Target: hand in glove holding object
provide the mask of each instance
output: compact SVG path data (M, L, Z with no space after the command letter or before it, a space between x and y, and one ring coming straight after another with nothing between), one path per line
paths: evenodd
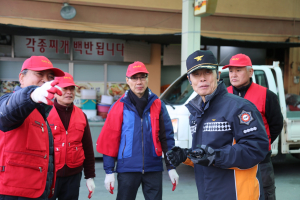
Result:
M89 193L88 198L90 199L91 198L93 194L95 189L95 185L94 180L93 178L88 178L90 179L87 179L86 183L87 189L88 187Z
M185 148L181 148L177 146L173 146L171 150L166 153L167 157L168 161L169 159L170 164L174 165L173 166L177 167L180 163L185 162L190 151L190 149Z
M201 145L201 148L198 144L197 147L197 149L191 151L190 155L188 156L192 161L195 164L199 164L205 166L209 166L213 164L214 164L215 160L215 150L210 147L205 145Z
M179 176L176 171L175 169L172 169L168 171L169 176L173 185L172 191L173 191L175 190L177 185L178 185L179 180Z
M106 174L106 177L104 182L105 184L105 188L112 194L113 194L114 186L115 178L113 173L111 174Z
M36 88L31 94L31 98L34 102L39 103L43 103L49 105L53 105L53 102L51 101L54 97L54 94L58 94L60 97L62 94L62 92L60 87L56 85L59 83L57 80L54 80L49 82L44 83L41 87Z

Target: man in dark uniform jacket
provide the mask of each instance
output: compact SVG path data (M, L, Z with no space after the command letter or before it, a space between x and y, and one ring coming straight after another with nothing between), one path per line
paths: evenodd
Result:
M262 161L268 152L268 141L262 118L259 112L251 102L232 94L228 93L225 85L222 81L218 81L219 74L217 61L211 51L196 51L187 58L187 76L194 90L198 95L186 105L191 114L189 120L193 140L191 149L183 149L179 147L174 147L167 154L168 158L175 167L182 162L186 161L188 157L194 165L195 176L198 192L199 200L263 200L261 179L258 168L258 163Z

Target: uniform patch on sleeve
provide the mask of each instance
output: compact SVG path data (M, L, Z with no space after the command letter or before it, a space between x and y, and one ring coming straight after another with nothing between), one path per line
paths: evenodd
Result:
M243 130L243 133L246 134L250 132L258 130L257 129L257 127L253 127L248 129Z
M249 125L254 119L252 116L251 111L248 112L244 110L238 115L239 121L240 119L240 124L244 124Z
M196 134L196 129L197 125L192 125L194 126L190 126L190 129L192 136L195 132Z

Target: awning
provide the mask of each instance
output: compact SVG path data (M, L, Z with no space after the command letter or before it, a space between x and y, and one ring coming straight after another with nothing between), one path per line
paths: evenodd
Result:
M79 38L110 38L128 40L149 42L150 43L158 43L163 45L174 44L181 44L181 33L169 34L150 35L140 34L127 34L105 33L93 32L79 31L61 30L57 29L35 28L22 26L18 26L9 24L0 24L0 34L13 35L32 36L36 36L49 35L66 37ZM253 48L281 48L300 47L300 43L295 43L287 41L285 42L268 42L254 41L238 40L217 38L201 36L201 45L226 46L231 46Z

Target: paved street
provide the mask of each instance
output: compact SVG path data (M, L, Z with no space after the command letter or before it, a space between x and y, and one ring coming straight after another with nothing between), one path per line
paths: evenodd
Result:
M276 189L277 200L300 200L300 160L296 159L289 155L284 162L275 162L274 167L276 180L276 184L277 190ZM180 177L179 182L177 189L173 192L171 191L172 187L168 174L166 170L163 173L163 200L183 200L187 199L192 200L197 200L198 197L194 179L194 173L192 168L184 165L180 165L177 170ZM116 199L116 192L113 195L106 191L104 184L105 173L104 173L102 160L97 158L96 163L96 173L97 177L95 179L96 189L92 199L101 200L110 200ZM80 195L79 200L87 199L88 191L86 187L86 182L83 178L81 182ZM141 187L140 188L136 200L144 200L142 192ZM115 186L115 192L117 189L117 183Z

